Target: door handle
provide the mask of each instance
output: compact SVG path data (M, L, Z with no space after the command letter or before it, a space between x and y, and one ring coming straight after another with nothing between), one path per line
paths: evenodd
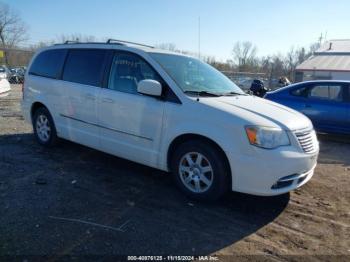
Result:
M102 102L107 103L114 103L114 100L110 98L102 98Z
M95 100L95 96L93 94L87 93L89 94L85 94L85 98L91 100Z

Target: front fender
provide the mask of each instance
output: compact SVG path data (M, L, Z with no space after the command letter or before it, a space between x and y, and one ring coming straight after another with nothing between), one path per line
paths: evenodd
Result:
M210 127L202 125L192 125L189 123L182 123L184 124L177 125L177 127L173 129L164 137L162 145L161 154L159 154L159 161L160 169L167 171L169 171L168 160L168 155L172 142L177 138L183 135L197 135L208 139L216 143L224 152L228 161L230 167L231 173L231 180L232 182L231 186L236 183L234 173L232 172L233 168L233 162L230 157L235 152L239 151L239 146L237 142L232 139L228 132L225 134L220 133L220 129L216 127Z

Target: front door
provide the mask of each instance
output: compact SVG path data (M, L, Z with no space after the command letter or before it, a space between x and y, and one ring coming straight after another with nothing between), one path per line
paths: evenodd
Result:
M112 154L141 163L156 167L158 158L164 110L165 101L155 98L137 93L137 85L140 80L148 79L159 80L159 76L149 64L142 58L135 54L127 52L116 52L113 58L107 87L100 90L98 101L98 112L101 141L101 146L103 150Z

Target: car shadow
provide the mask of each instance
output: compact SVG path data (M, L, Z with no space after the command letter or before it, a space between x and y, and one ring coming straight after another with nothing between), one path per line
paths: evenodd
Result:
M318 133L317 135L319 140L322 141L333 142L337 142L341 143L350 144L350 135L340 134L334 134Z
M47 149L36 144L32 134L19 134L15 135L0 136L0 169L1 179L0 190L5 206L0 206L0 213L5 215L0 217L0 244L6 244L2 254L48 254L57 257L65 255L161 255L169 254L182 255L207 255L227 247L257 231L277 218L289 203L289 194L273 197L258 197L237 193L230 193L216 203L204 203L193 201L187 198L176 189L170 175L166 173L63 140L57 147Z

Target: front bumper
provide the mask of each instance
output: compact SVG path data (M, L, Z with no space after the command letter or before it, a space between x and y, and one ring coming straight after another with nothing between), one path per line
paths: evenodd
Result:
M233 154L229 156L231 165L232 177L232 190L255 195L268 196L283 194L299 187L303 185L309 181L313 175L317 163L318 149L312 154L308 154L298 150L291 146L270 151L262 149L257 149L258 151L256 155L252 156L244 155L238 156Z

